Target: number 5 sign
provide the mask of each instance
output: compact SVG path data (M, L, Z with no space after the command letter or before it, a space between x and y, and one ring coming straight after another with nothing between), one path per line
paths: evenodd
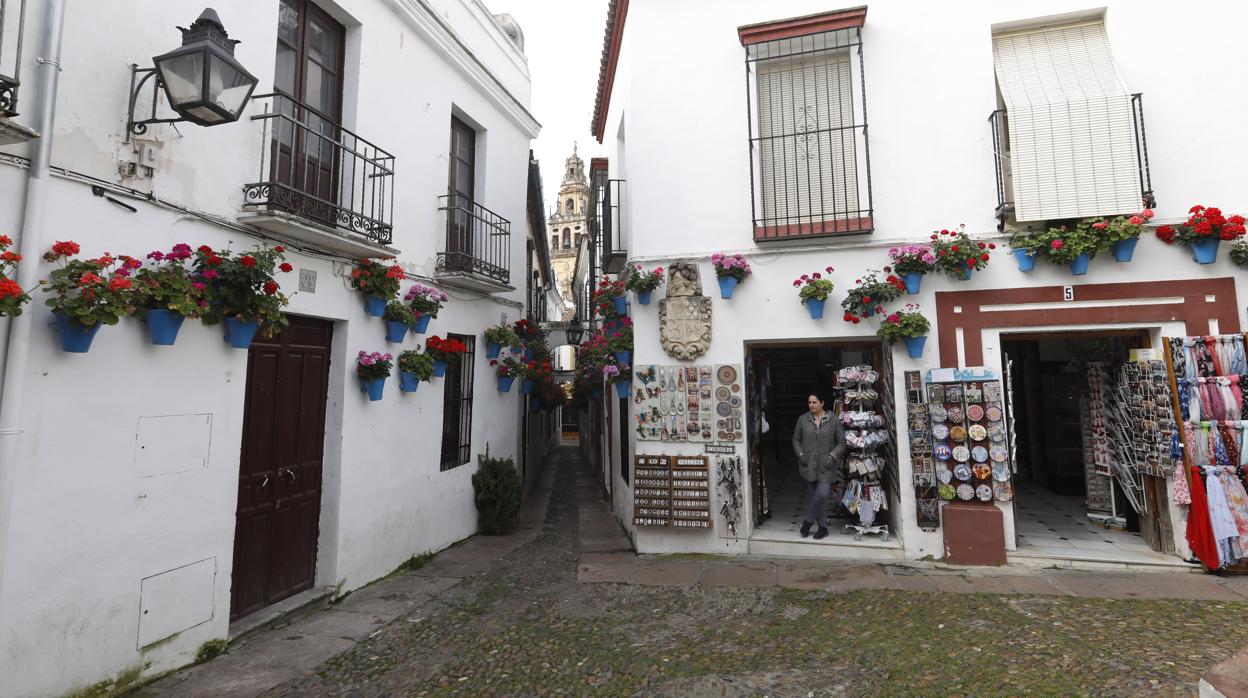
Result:
M1073 301L1075 298L1073 286L1063 286L1063 301Z

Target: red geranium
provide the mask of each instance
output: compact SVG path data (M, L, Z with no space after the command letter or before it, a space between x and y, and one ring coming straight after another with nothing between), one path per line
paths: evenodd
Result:
M1219 208L1196 205L1189 210L1189 218L1185 223L1175 226L1161 225L1156 231L1157 237L1167 244L1177 243L1189 245L1193 243L1214 238L1229 241L1242 237L1245 233L1245 217L1238 215L1224 216Z

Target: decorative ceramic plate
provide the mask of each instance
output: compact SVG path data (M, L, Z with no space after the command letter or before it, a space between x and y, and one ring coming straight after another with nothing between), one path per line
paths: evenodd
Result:
M938 440L942 440L948 438L949 432L949 428L942 424L937 424L932 427L932 437Z
M972 441L981 441L985 439L987 435L985 427L979 424L972 424L968 429L968 435Z
M993 479L999 482L1007 482L1010 478L1010 472L1008 464L1003 462L993 463L992 470Z
M969 450L965 445L960 445L953 448L953 459L959 462L965 462L969 460L970 456Z
M990 456L993 461L1000 462L1005 462L1008 458L1008 451L1003 445L993 445L990 450Z
M716 407L716 411L720 416L727 417L731 412L731 407L728 403L724 402L719 402Z
M937 479L943 484L948 484L952 481L953 475L951 471L941 468L937 473Z
M995 484L993 489L995 498L999 501L1010 501L1012 498L1012 486L1007 482L999 482Z
M976 488L976 495L981 501L988 502L993 500L993 488L986 484L980 485Z
M726 387L720 387L716 389L715 395L718 400L724 401L729 399L731 395L730 390Z
M971 500L975 495L975 488L968 484L962 484L957 487L957 495L959 499L966 501Z
M961 407L954 406L947 409L948 415L947 420L954 423L962 422L964 418L964 413Z
M955 384L945 386L945 402L961 403L963 399L963 389L961 385Z
M989 457L987 449L983 446L976 446L971 449L972 458L977 462L982 463L987 461Z
M935 384L928 385L928 402L933 403L939 403L944 402L945 392L943 385Z
M931 405L929 409L929 416L933 422L942 422L946 420L948 415L947 411L943 405L936 404L938 405Z
M962 426L955 426L949 429L949 435L952 440L959 442L965 441L967 434L966 428Z
M740 384L735 383L730 386L730 388L732 393L736 393L740 392L741 388Z
M933 448L933 454L939 461L948 461L952 454L950 446L942 443L943 444L936 444Z
M937 490L938 495L941 499L948 500L952 500L954 497L956 492L954 487L949 484L941 484Z
M979 421L983 419L984 415L984 411L983 407L977 404L972 404L967 407L966 412L968 419L972 421Z
M988 421L993 422L999 422L1002 418L1002 410L997 406L994 405L987 408L985 412Z
M1004 441L1006 434L1005 428L999 423L989 425L987 431L988 437L995 441Z
M727 385L733 383L737 376L737 373L734 367L728 365L724 365L719 368L717 372L717 376L720 383Z
M741 400L739 396L733 395L730 399L730 405L733 407L739 407L741 404Z
M985 463L978 463L973 466L972 471L975 478L981 480L988 480L991 476L991 469L989 465Z
M953 471L954 477L962 481L970 480L972 474L972 470L970 466L964 463L956 466Z

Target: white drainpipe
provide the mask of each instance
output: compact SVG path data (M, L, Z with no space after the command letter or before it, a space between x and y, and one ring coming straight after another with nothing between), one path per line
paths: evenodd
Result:
M39 276L39 261L44 245L45 213L64 20L65 0L48 0L38 63L37 79L38 111L34 128L41 135L36 141L28 177L22 221L15 242L23 260L18 269L18 282L27 292L34 289ZM10 519L14 494L19 447L23 430L22 397L28 366L32 327L36 311L28 308L22 315L9 319L9 329L3 367L4 382L0 398L0 630L10 626L5 622L4 583L9 568L6 559L11 528Z

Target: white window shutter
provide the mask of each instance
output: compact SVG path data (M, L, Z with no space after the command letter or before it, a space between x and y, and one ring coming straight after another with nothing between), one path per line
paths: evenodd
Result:
M1114 65L1103 21L998 35L994 37L994 63L998 85L1007 108L1015 218L1026 221L1108 215L1139 211L1142 202L1131 99Z

